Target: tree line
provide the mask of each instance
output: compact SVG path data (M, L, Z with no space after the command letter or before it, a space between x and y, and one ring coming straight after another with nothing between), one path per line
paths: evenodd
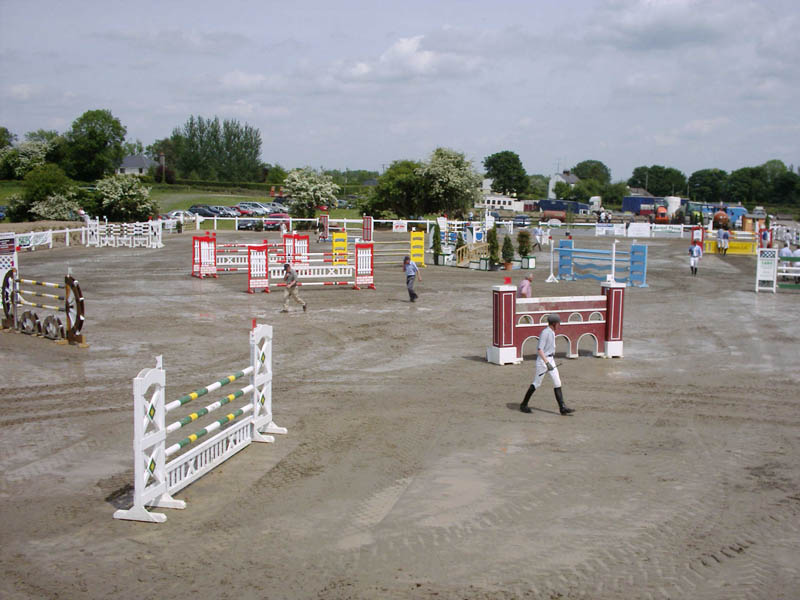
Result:
M676 195L705 203L740 203L747 206L764 205L781 205L800 208L800 169L774 158L761 165L741 168L728 173L721 169L709 168L696 171L688 177L678 169L659 165L635 167L629 179L612 183L610 169L599 160L586 160L578 163L569 171L580 179L575 185L557 181L554 192L557 198L586 202L591 196L602 196L605 204L618 205L631 188L642 189L657 197ZM492 189L498 192L525 197L544 198L541 187L533 189L531 181L541 181L542 175L527 175L517 154L511 151L503 151L484 158L486 176L493 179Z
M180 179L196 182L258 183L287 184L287 194L294 192L306 198L295 207L300 214L311 214L317 204L332 202L334 193L348 195L355 185L360 193L366 180L377 179L377 183L360 202L360 208L376 215L393 214L402 217L434 213L465 214L479 197L479 190L484 176L492 180L492 190L524 199L539 199L547 197L549 176L526 173L518 154L508 149L483 158L483 173L478 172L464 154L448 148L437 148L426 161L406 159L394 161L383 174L366 170L295 169L291 173L279 165L271 165L260 161L262 140L260 130L236 121L191 115L184 124L175 127L170 135L145 147L141 140L126 141L127 128L107 109L85 111L65 133L42 129L26 133L22 142L5 127L0 127L0 179L26 179L31 173L46 167L44 174L36 173L34 189L45 189L40 180L50 178L63 193L62 179L92 183L114 172L126 154L143 153L157 161L163 154L167 168L162 172L160 165L152 174L156 182ZM738 202L750 206L759 204L800 206L800 171L776 159L755 167L744 167L730 173L714 168L697 170L688 177L675 168L658 165L636 167L629 179L612 182L610 169L599 160L583 160L569 170L580 180L575 184L555 183L555 197L586 202L591 196L602 196L605 205L619 205L632 188L641 188L656 196L680 195L703 203ZM31 207L42 195L25 194L26 200L14 214L28 219L38 214Z

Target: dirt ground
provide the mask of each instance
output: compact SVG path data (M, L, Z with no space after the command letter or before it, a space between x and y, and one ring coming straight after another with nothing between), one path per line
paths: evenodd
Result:
M578 411L571 418L558 415L549 378L533 398L534 414L524 415L516 408L533 375L533 360L502 368L484 361L491 338L491 286L503 282L504 273L428 266L418 284L419 303L408 303L400 265L377 269L377 290L302 288L310 310L279 314L281 293L245 295L245 275L222 275L217 281L190 278L191 233L166 237L161 250L69 247L20 254L22 277L56 282L70 267L86 297L88 349L13 333L0 333L2 391L0 427L0 598L319 598L323 599L688 598L797 598L800 585L800 417L797 292L754 293L755 258L705 256L696 279L689 276L686 240L649 240L648 288L626 291L624 359L593 358L587 345L577 360L564 359L565 344L558 347L565 400ZM113 520L114 509L129 506L133 479L131 380L163 354L170 400L246 366L251 319L274 326L274 421L290 430L273 444L254 444L177 495L188 504L159 525ZM596 281L546 284L547 254L541 253L535 274L534 296L599 294ZM609 248L611 240L586 236L578 245ZM259 234L225 232L223 240L256 240Z

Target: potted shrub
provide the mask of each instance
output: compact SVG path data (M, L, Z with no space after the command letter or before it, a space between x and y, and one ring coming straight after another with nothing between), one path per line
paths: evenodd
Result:
M531 235L529 231L525 230L521 230L517 235L518 251L521 261L521 269L530 269L535 267L535 257L530 255L531 249Z
M515 252L513 244L510 237L507 235L505 235L503 244L502 249L502 255L504 266L506 270L511 270L512 262L514 258Z
M499 245L497 237L497 227L495 226L487 232L487 241L489 256L490 269L495 270L497 265L499 264Z
M442 253L441 236L441 231L437 222L433 229L433 241L432 246L434 258L434 264L437 265L439 264L439 257Z

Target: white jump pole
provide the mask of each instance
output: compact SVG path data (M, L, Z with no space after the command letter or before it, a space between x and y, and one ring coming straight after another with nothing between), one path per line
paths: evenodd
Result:
M554 273L554 246L552 242L551 236L547 236L550 243L550 274L545 281L547 283L557 283L558 280Z

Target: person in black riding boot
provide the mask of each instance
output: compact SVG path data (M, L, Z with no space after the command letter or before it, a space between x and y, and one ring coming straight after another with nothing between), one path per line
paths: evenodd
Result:
M556 314L549 314L547 318L548 327L543 330L540 336L537 350L536 373L532 383L529 387L520 406L520 410L525 413L530 413L531 409L528 405L530 398L542 382L545 374L549 372L554 384L554 393L561 415L569 415L575 411L564 404L559 373L554 361L555 343L555 334L561 318Z

